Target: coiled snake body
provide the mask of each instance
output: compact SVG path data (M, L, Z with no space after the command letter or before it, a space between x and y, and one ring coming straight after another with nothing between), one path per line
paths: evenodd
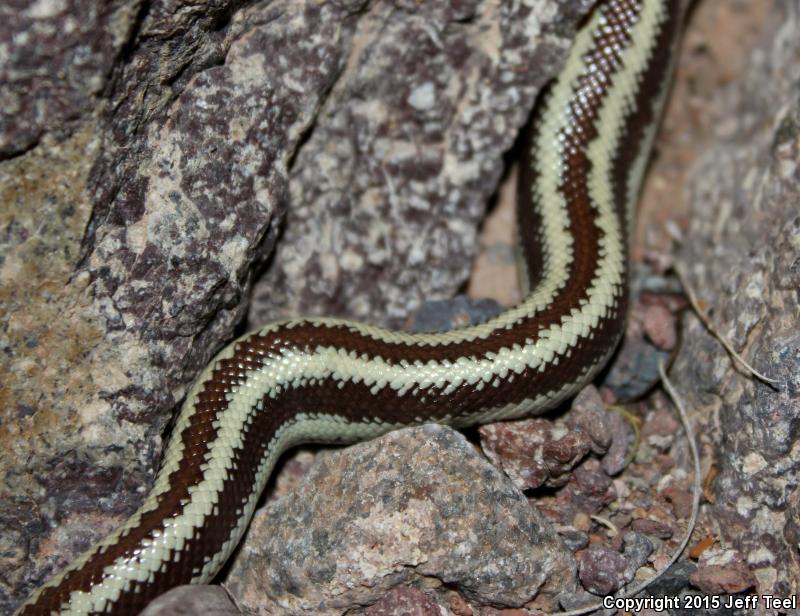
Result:
M215 575L241 538L276 460L288 447L308 441L341 443L367 439L400 427L425 422L439 422L459 427L544 411L558 404L590 381L613 351L622 330L627 302L627 229L668 84L685 0L604 0L579 32L563 71L538 106L521 163L518 213L525 300L484 324L438 334L408 334L334 319L304 319L274 323L236 340L215 357L196 382L183 405L152 490L138 511L120 528L39 589L20 610L19 614L135 614L158 594L178 584L207 582Z

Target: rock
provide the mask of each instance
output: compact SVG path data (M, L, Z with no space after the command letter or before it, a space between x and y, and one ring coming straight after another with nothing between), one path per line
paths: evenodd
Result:
M739 593L755 587L757 581L745 563L738 563L727 566L713 565L700 568L689 576L690 582L703 592L708 594Z
M0 124L0 268L3 317L0 436L0 518L0 571L0 612L10 612L28 593L130 514L142 500L157 468L163 429L193 379L244 318L254 277L270 255L291 196L295 206L275 271L259 288L260 303L250 320L317 303L319 311L389 321L400 319L425 299L445 296L462 283L469 266L477 222L503 168L502 153L510 147L539 89L557 69L577 21L592 3L588 0L505 4L486 2L387 3L362 0L277 0L244 4L223 0L201 6L191 2L86 2L64 1L1 9Z
M17 156L37 146L50 132L62 138L71 134L79 124L87 109L95 106L116 58L130 38L130 32L143 5L141 0L104 6L100 3L67 0L36 5L5 3L1 8L0 42L4 51L3 61L0 65L0 154L0 160ZM53 148L51 143L45 149Z
M583 430L591 439L593 453L604 454L612 444L612 431L608 421L613 415L608 412L600 394L594 385L588 385L579 392L572 402L570 410L566 417L567 424L570 428Z
M500 610L490 607L486 607L481 612L481 616L530 616L531 612L527 610L519 609L504 609Z
M691 516L693 497L690 489L682 489L676 486L670 486L663 490L664 497L669 501L672 506L672 510L675 516L680 519L687 519Z
M4 21L4 32L15 32L11 47L31 36L30 43L40 45L32 57L44 56L65 41L35 37L38 27L63 32L82 15L95 15L73 33L84 37L84 52L68 56L87 65L75 78L90 72L102 79L70 109L70 120L51 130L44 123L41 137L1 163L0 182L3 210L2 304L10 325L4 337L3 395L14 404L3 404L1 444L15 455L0 457L0 536L25 530L19 541L25 548L0 564L15 575L2 581L0 611L8 611L32 589L124 519L139 504L156 469L163 427L195 374L204 366L243 315L253 267L274 238L288 190L287 166L304 129L309 125L321 97L331 86L347 54L346 12L331 5L297 15L285 1L249 9L250 20L266 9L260 23L248 24L242 11L228 24L228 3L220 2L202 12L180 2L167 7L156 1L140 13L135 2L110 12L102 2L45 18L17 10ZM58 63L41 67L30 93L32 106L60 105L61 98L51 99L47 82L79 66L60 71ZM118 53L106 46L87 54L96 40L112 40L130 52ZM292 75L280 69L295 41ZM314 47L313 59L302 56L300 44ZM40 5L58 10L59 2Z
M689 577L698 568L693 562L686 560L679 560L651 585L646 589L645 593L652 596L677 595L687 590Z
M620 588L625 582L625 574L627 566L627 561L623 555L618 552L602 546L593 545L578 555L580 581L584 588L596 595L606 595L611 594Z
M522 606L540 591L554 595L574 585L574 559L552 528L505 476L481 458L460 434L443 427L430 425L403 430L320 458L297 491L269 505L255 516L246 545L236 558L225 584L242 605L264 615L277 604L290 613L342 614L358 605L376 603L391 587L434 578L476 604Z
M637 571L647 563L649 556L654 552L655 547L652 541L640 533L632 531L628 531L623 534L623 555L628 563L624 573L625 584L633 580Z
M454 594L451 598L448 606L451 612L456 616L474 616L474 611L472 608L460 595Z
M623 537L624 545L623 554L605 546L593 545L578 554L580 580L583 587L591 593L602 596L613 594L633 579L638 569L643 566L654 549L653 545L644 537L638 533L627 531Z
M222 587L209 585L186 585L176 587L154 600L138 616L237 616L241 613Z
M644 333L655 345L659 350L670 351L676 347L678 337L675 319L668 307L660 303L645 304L642 316Z
M535 418L521 421L497 423L481 426L479 430L483 450L492 461L503 469L520 489L529 489L545 485L553 487L564 485L569 479L569 471L591 451L591 438L583 430L571 430L567 427L545 419Z
M603 505L614 500L615 496L613 490L611 478L602 471L600 462L592 458L587 458L574 470L564 491L564 499L569 501L571 506L582 512L591 513L598 511Z
M407 324L407 330L418 332L439 332L484 322L499 314L504 308L492 299L474 300L463 295L459 295L451 299L425 302L412 316Z
M743 555L733 550L720 551L715 549L702 554L697 570L689 574L689 580L692 585L707 594L734 594L743 592L756 586L757 580L745 561Z
M610 476L616 475L622 471L633 442L633 430L626 420L618 413L606 408L601 394L592 384L583 389L573 401L570 411L565 417L567 425L588 435L592 442L592 452L602 456L601 463L604 472Z
M569 472L579 464L590 451L597 454L606 454L602 460L603 471L610 476L621 471L630 444L631 428L617 413L608 412L600 394L593 385L589 385L580 392L573 401L569 412L555 421L539 418L486 425L479 428L482 448L488 457L505 471L521 489L530 489L545 485L549 487L560 487L569 480Z
M641 430L641 438L646 441L652 446L665 451L669 450L682 427L674 411L667 408L660 407L653 410L648 414Z
M602 458L601 463L602 468L606 475L611 477L619 474L624 470L626 461L635 443L634 435L634 431L631 425L625 420L621 414L614 412L607 412L606 425L611 438L611 445L606 453Z
M667 539L673 536L674 530L669 524L655 520L645 519L634 519L631 524L631 528L635 531L662 539Z
M586 532L578 530L564 530L559 533L566 546L573 552L575 552L586 547L589 542L589 538Z
M288 314L343 315L397 325L425 301L450 297L467 280L477 239L477 227L503 170L502 153L510 148L533 103L538 88L552 75L565 42L555 34L594 3L584 0L506 3L471 1L403 2L401 11L391 2L372 3L359 17L349 62L323 105L312 132L298 154L292 174L291 202L282 241L277 247L273 267L257 285L250 319L262 323Z
M560 607L564 610L570 611L575 610L582 610L586 613L591 613L593 610L588 610L589 606L594 606L598 604L598 597L594 594L580 588L577 592L562 596L560 599Z
M721 93L717 107L714 142L696 168L690 188L693 200L689 229L678 259L716 327L755 368L779 380L776 389L748 375L690 313L685 318L683 344L670 376L684 397L695 429L713 455L719 474L709 487L716 502L705 507L714 534L724 547L740 550L746 562L753 562L758 593L784 597L796 592L798 576L796 540L785 535L796 522L800 464L797 411L800 400L800 342L797 291L800 286L800 222L797 205L800 200L800 72L800 3L795 0L773 5L769 29L751 58L742 80Z

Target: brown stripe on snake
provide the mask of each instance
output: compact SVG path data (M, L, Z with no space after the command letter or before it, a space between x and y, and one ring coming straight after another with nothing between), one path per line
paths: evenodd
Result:
M631 225L630 213L626 207L629 178L631 167L643 152L649 152L650 142L654 136L654 130L663 105L663 100L657 100L659 96L663 98L670 82L668 78L672 71L677 54L677 47L683 14L683 7L667 12L653 47L653 55L641 79L641 88L637 91L635 102L625 120L621 125L623 130L620 141L630 146L617 149L612 165L614 200L619 209L618 214L628 229ZM659 92L655 99L652 92Z
M585 73L576 80L575 96L571 100L569 108L571 119L569 133L562 131L567 157L564 166L565 174L561 189L568 203L575 201L590 202L591 198L587 179L593 167L585 145L598 138L597 114L604 99L613 83L613 74L621 62L622 53L631 42L630 29L636 21L641 6L634 0L624 0L600 7L608 22L607 28L597 37L596 44L585 56L586 65L597 69ZM625 201L614 204L624 211Z
M281 410L296 408L324 408L326 413L341 415L354 422L369 421L374 418L375 408L382 408L382 418L389 423L411 423L408 418L418 416L423 421L442 419L440 412L447 411L453 416L463 415L473 409L475 394L467 385L450 394L444 395L434 390L424 403L413 397L398 398L389 387L385 387L377 394L371 394L367 385L347 382L342 388L330 378L314 388L286 389L277 400L263 399L263 410L255 415L254 421L247 429L242 447L236 450L239 471L226 480L218 512L209 517L200 533L186 544L187 565L202 566L202 555L216 552L228 537L234 519L250 491L257 466L272 433L292 415ZM532 386L546 390L552 387L549 375L529 369L513 381L503 381L499 387L491 387L483 389L481 406L490 407L523 400ZM596 352L603 354L608 352L608 345L602 342L605 336L614 335L618 330L622 316L618 314L617 318L604 320L597 333ZM567 375L572 378L586 370L581 352L576 352L557 367L560 376ZM168 588L188 580L172 580L167 572L154 574L152 586ZM124 594L131 607L142 609L146 603L146 596L132 590ZM265 339L253 343L253 348L261 347L269 341Z
M545 256L543 252L542 231L542 217L535 207L520 207L520 205L534 203L533 187L537 180L538 174L536 157L532 145L538 136L535 122L529 122L520 140L521 145L518 166L517 199L516 218L518 242L518 266L526 270L519 275L521 284L526 284L530 290L536 288L541 281L544 271ZM546 86L539 97L542 102L547 96L550 88Z
M630 172L656 115L648 100L664 89L667 67L680 20L681 2L674 0L607 0L586 28L591 38L577 44L565 68L563 82L569 89L563 102L553 93L543 99L541 115L558 126L555 135L544 121L532 129L520 177L520 232L530 277L541 284L562 265L565 271L546 300L524 312L508 311L485 326L470 329L454 339L424 335L403 337L353 324L320 320L280 324L243 338L214 361L184 405L155 486L165 490L133 517L134 525L38 595L21 613L40 614L60 611L76 598L97 607L70 605L76 613L137 613L152 597L177 584L211 577L233 548L263 484L267 458L277 455L279 433L316 417L340 421L341 431L303 432L290 437L345 442L363 434L343 427L373 425L377 431L433 419L459 425L482 421L501 410L506 417L551 407L587 382L613 350L622 328L625 310L626 246L608 245L623 233ZM169 545L154 569L144 569L143 550L192 504L193 491L209 481L211 462L221 460L226 470L214 470L213 508L189 529L179 549ZM424 365L450 366L464 359L491 366L489 382L426 375ZM619 89L616 78L642 78L634 90L639 108L632 113L620 108L610 129L600 115ZM612 223L600 221L605 211L592 192L591 175L611 157L610 172L599 180L612 194ZM669 17L669 27L642 26L646 40L634 39L635 24L650 8L652 15ZM593 158L590 149L617 127L636 143L618 142ZM113 579L110 568L121 561L129 568L140 567L143 579ZM351 364L315 365L335 351L362 363L353 376ZM569 258L562 256L549 235L563 233L571 242ZM544 145L564 154L554 166L536 140L541 136L551 140ZM628 55L629 67L621 55L654 44L657 53L646 59ZM380 382L383 372L402 371L403 383ZM547 344L549 336L577 337L561 351L556 343ZM585 317L591 324L572 317L593 301L600 303ZM232 423L238 432L229 444L225 431ZM504 352L512 365L491 363ZM537 349L555 355L548 360L534 355ZM215 447L223 447L224 457L214 459ZM554 189L542 188L555 174ZM179 553L181 562L172 562L173 549ZM600 271L601 261L611 268L611 273Z
M576 81L575 94L580 89L586 98L573 97L569 109L564 111L570 116L571 134L561 133L560 137L567 143L569 158L562 164L566 174L559 188L567 203L574 204L576 199L585 205L590 199L585 181L591 164L586 155L585 145L598 136L594 125L597 120L596 114L608 90L613 84L613 74L619 65L621 54L631 42L629 29L636 19L641 3L634 0L623 0L598 7L607 18L609 27L596 37L594 46L585 54L585 64L598 70L582 74ZM528 276L533 276L542 271L544 256L541 251L542 220L535 207L517 207L517 217L521 239L520 246L527 263ZM530 146L539 135L536 125L531 123L528 145L524 147L520 165L520 180L518 186L519 205L533 203L537 197L533 192L539 165L536 151ZM623 176L615 179L625 185L627 168L619 168ZM624 212L626 203L624 193L617 204ZM549 86L541 96L546 100L551 94ZM642 92L640 96L647 97L648 92Z

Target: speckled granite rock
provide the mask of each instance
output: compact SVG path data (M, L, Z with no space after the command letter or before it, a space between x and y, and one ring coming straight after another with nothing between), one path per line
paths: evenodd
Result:
M451 1L421 2L373 2L359 21L349 62L326 102L291 174L292 208L270 272L256 286L251 317L259 322L290 314L346 315L396 325L425 300L449 297L467 280L476 241L477 224L503 170L502 153L511 146L540 86L551 76L563 49L563 33L592 2L574 0L510 2Z
M511 144L538 87L552 74L573 26L590 1L496 3L275 0L250 3L221 0L204 4L158 0L103 3L66 1L4 4L0 32L4 61L0 69L0 305L3 311L0 373L0 481L0 611L8 611L41 582L125 518L142 499L157 465L163 427L193 378L243 317L253 274L268 257L290 195L300 206L284 238L297 251L320 206L345 219L343 231L325 216L328 241L314 235L311 244L325 248L316 268L282 256L271 283L274 305L257 314L271 314L319 300L319 311L344 313L345 307L321 300L336 291L351 315L393 318L416 305L420 297L445 293L460 284L467 270L475 224L499 174L501 152ZM352 282L342 283L325 268L353 273ZM366 285L380 288L379 306ZM274 280L290 280L293 291Z
M58 116L19 113L4 134L10 154L0 166L3 302L4 316L0 445L13 455L0 457L0 544L4 546L0 569L10 573L0 581L0 611L6 611L38 584L122 520L139 503L155 470L163 426L188 384L241 318L253 265L271 242L288 193L287 165L320 100L346 61L353 5L283 2L254 5L244 12L225 2L204 6L151 2L139 13L135 3L110 13L103 3L86 12L87 25L60 39L58 27L69 30L83 13L65 3L39 3L5 16L4 28L16 33L6 46L27 41L28 47L10 53L21 65L10 73L23 80L25 59L47 57L67 45L63 63L87 62L76 79L91 74L104 79L72 104L58 130L47 128ZM28 74L31 100L18 105L67 105L46 84L61 77L59 63L42 65ZM99 40L113 40L122 55L104 47L94 55L83 52Z
M320 458L298 490L257 512L246 544L237 558L225 583L241 604L266 615L282 607L287 613L342 614L353 606L373 603L394 585L436 579L480 604L520 606L530 600L544 583L544 591L551 594L573 589L575 564L573 557L550 526L506 477L485 461L460 434L443 427L430 425L400 431L371 442Z
M716 141L695 172L692 188L694 205L690 230L680 255L691 281L722 333L758 369L780 380L779 392L743 373L691 315L686 318L683 347L671 374L693 408L694 419L720 473L710 487L717 500L708 512L724 547L739 549L757 579L756 591L784 597L796 593L800 583L800 506L800 438L800 310L797 291L800 286L800 219L797 206L800 199L800 1L778 3L772 30L753 56L743 82L724 93L720 102Z
M3 51L0 66L0 160L22 153L35 146L48 134L63 137L70 135L78 128L88 109L96 106L98 97L108 84L108 75L115 65L115 59L132 38L138 14L144 4L143 0L100 2L69 0L30 2L26 0L10 0L0 4L0 47Z

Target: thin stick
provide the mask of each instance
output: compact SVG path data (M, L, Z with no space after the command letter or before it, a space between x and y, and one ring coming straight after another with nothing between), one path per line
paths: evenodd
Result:
M681 264L674 262L673 267L677 277L683 288L687 298L696 315L711 335L715 337L731 356L737 360L747 371L760 380L768 384L774 388L779 389L778 385L781 381L769 377L758 371L741 356L715 327L700 306L693 288L689 283Z

